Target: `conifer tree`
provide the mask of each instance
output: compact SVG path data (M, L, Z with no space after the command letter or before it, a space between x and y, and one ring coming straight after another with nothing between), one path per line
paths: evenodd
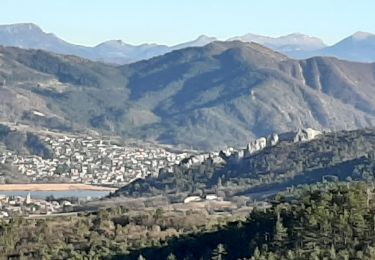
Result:
M225 248L223 244L218 244L216 248L213 250L211 259L214 260L221 260L225 259L225 255L227 255L226 249Z

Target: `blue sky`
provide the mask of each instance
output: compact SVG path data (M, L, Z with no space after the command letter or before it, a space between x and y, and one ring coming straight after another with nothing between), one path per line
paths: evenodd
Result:
M87 45L94 45L109 39L120 39L132 44L149 43L160 43L169 45L191 40L202 34L213 36L223 39L251 32L257 34L277 36L298 32L322 38L326 43L331 44L357 31L375 32L375 0L264 0L156 0L8 0L0 0L1 11L0 24L6 24L24 22L32 22L41 26L43 30L54 33L69 42Z

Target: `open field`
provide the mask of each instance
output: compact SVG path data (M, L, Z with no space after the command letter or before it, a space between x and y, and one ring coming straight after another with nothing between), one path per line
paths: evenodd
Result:
M45 183L47 184L0 184L0 191L64 191L75 190L98 191L115 191L116 189L114 188L99 186L85 184L73 183L55 183L49 184Z

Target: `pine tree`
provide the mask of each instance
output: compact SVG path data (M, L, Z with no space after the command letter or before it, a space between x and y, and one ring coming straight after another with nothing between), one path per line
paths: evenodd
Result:
M275 227L275 232L274 236L275 246L279 248L280 250L285 244L285 242L288 236L287 232L287 228L285 228L282 222L282 217L281 219L279 212L277 215L277 219Z
M213 250L211 259L214 260L221 260L225 259L225 255L227 255L226 249L225 248L223 244L218 244L218 246Z
M329 256L331 260L336 259L337 258L336 254L336 250L334 246L332 245L329 252Z

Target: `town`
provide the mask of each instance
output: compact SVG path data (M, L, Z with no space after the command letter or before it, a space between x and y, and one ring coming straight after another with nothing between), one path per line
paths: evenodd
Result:
M74 205L68 200L63 199L57 200L52 200L32 199L30 193L26 197L18 196L12 196L0 195L0 219L5 218L19 216L27 216L48 215L54 213L58 213L66 211Z
M138 144L122 144L119 142L114 142L110 137L95 137L84 135L77 135L73 136L63 135L46 135L41 137L47 146L52 150L53 158L44 158L34 155L30 155L18 154L12 151L6 150L0 154L0 165L9 165L14 168L19 173L29 178L31 183L41 182L45 182L51 179L63 182L80 183L118 187L125 185L135 179L144 177L148 175L157 175L160 169L177 164L183 159L191 155L185 152L174 152L168 151L164 148L151 144L146 143Z

